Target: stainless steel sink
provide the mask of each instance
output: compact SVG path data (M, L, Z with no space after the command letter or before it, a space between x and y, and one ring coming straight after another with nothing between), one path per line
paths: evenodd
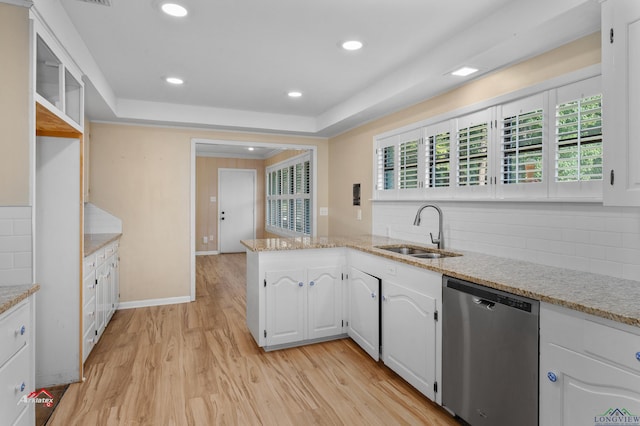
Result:
M440 258L456 256L460 256L459 254L455 253L441 251L431 250L427 248L421 248L413 246L388 245L386 246L376 246L376 248L396 253L403 255L407 255L415 258L426 259L436 259Z

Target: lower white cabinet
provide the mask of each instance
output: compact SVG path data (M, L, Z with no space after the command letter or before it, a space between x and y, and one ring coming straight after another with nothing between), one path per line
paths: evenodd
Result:
M375 360L379 360L380 344L380 279L351 266L348 275L348 322L347 332L350 338L352 339Z
M437 389L437 383L441 381L441 367L442 329L437 313L441 311L442 295L442 274L365 253L353 249L348 254L349 268L350 295L349 306L349 335L366 351L376 359L378 334L373 331L374 326L381 325L380 357L385 364L426 396L437 403L441 403L441 396ZM374 290L366 287L367 277L376 277L370 285L377 284L377 278L381 283L381 300ZM371 311L380 309L380 318L379 322L370 314L365 321L362 312ZM361 336L372 336L365 339Z
M345 262L344 248L324 249L294 250L289 251L247 252L247 325L258 345L267 349L308 343L344 336L344 313L343 270Z
M640 329L556 306L542 303L540 311L540 424L552 426L559 425L640 424Z
M35 391L35 354L34 350L35 340L35 295L32 295L0 315L0 423L9 425L18 424L35 424L35 405L24 400L31 392Z
M119 242L115 241L100 249L94 253L85 257L83 265L83 362L85 361L95 345L97 343L118 306L119 300Z
M321 339L341 334L343 325L342 298L342 275L341 268L337 266L326 266L302 269L279 271L267 271L265 275L266 283L266 346L274 346L309 340Z
M436 334L437 330L436 305L436 298L411 288L417 286L441 285L441 275L433 273L434 277L428 276L420 277L418 282L413 281L404 286L391 281L383 281L382 321L383 327L382 356L384 363L422 393L431 399L435 401L436 363ZM428 282L430 278L436 283Z

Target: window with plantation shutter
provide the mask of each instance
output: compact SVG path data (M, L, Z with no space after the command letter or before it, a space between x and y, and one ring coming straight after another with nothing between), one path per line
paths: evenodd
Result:
M489 111L482 111L480 112L459 118L456 135L457 155L457 166L456 185L459 187L475 187L488 185L489 165L489 137L490 116Z
M556 160L555 164L556 180L560 182L602 180L602 98L601 93L557 105L556 110Z
M428 165L425 170L426 175L425 180L425 186L429 188L446 188L450 186L451 168L451 134L449 122L444 122L427 127L425 139L426 147L425 154L427 158L426 164Z
M399 144L399 189L414 189L419 187L418 160L419 155L418 153L420 140L416 138L416 139Z
M502 154L502 159L500 180L503 185L539 182L543 181L543 109L538 109L503 118L502 123L502 138L501 142Z
M311 167L310 154L306 153L267 168L266 173L267 178L266 199L266 214L265 223L267 231L281 235L292 236L310 236L312 231L311 188Z

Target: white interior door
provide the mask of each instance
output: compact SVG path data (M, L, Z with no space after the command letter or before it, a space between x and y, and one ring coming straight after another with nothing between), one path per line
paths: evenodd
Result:
M218 183L219 252L224 253L244 252L246 248L239 243L242 239L255 239L255 229L256 171L243 169L219 169Z

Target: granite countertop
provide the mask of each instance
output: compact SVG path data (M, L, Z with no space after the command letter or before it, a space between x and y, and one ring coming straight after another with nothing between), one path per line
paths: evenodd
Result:
M40 284L25 284L23 285L0 286L0 314L5 312L40 289Z
M120 233L102 233L100 234L84 234L84 257L88 256L92 254L101 248L118 239L123 235Z
M401 245L425 247L419 244L379 236L361 236L359 237L278 238L255 240L243 240L242 244L250 250L256 252L339 247L348 247L414 266L430 270L515 294L550 303L634 326L640 327L640 281L627 280L613 277L561 268L455 249L445 250L463 255L436 259L420 259L387 251L375 247L382 245Z

